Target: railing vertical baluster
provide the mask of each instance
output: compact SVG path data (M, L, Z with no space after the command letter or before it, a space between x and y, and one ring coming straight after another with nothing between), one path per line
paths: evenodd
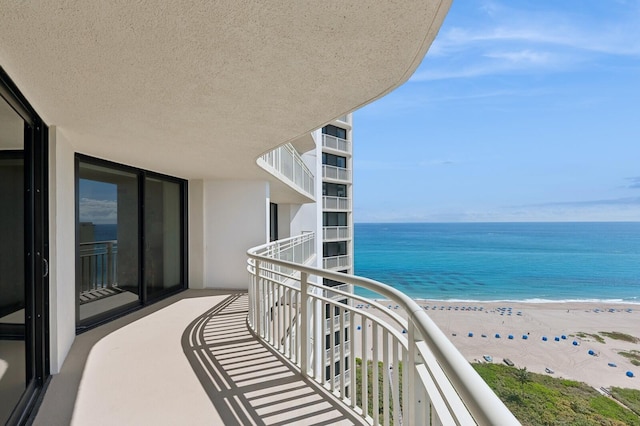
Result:
M113 243L110 241L106 243L107 255L107 263L106 267L107 271L107 288L111 288L113 285Z
M403 347L401 353L402 354L401 361L403 363L402 376L402 402L403 424L406 422L408 425L411 422L409 405L411 400L412 396L409 390L409 381L408 377L413 374L413 370L409 363L408 350ZM408 344L412 344L409 341Z
M383 361L383 393L382 391L383 399L383 425L390 425L389 400L389 376L390 372L389 365L389 334L387 331L383 331L382 357Z
M372 325L372 344L373 350L372 369L373 415L373 422L374 426L379 425L379 414L380 410L379 403L379 352L380 348L379 347L378 325L375 321Z
M362 354L361 373L361 400L363 415L365 419L368 414L368 361L369 357L368 334L367 329L369 320L365 317L363 317L362 326L362 339L361 350Z
M336 341L335 338L336 334L335 325L335 309L336 305L332 304L329 304L329 343L330 341L329 348L325 348L324 354L329 353L329 369L330 373L329 378L331 391L335 390L336 365L335 354ZM326 366L325 369L326 372Z
M309 366L309 327L310 323L309 312L308 277L308 273L302 272L300 279L300 316L299 320L300 348L300 358L301 372L304 378L308 376Z
M402 390L399 385L400 375L401 375L399 359L399 344L396 338L392 336L392 348L393 362L392 381L391 388L393 403L393 425L402 425L402 415L400 407L400 401L399 397Z
M341 307L339 312L340 318L340 334L339 351L341 371L340 378L340 395L343 400L346 396L345 385L346 387L345 375L349 369L349 365L346 361L345 350L347 343L347 339L351 337L349 333L349 330L345 328L345 317L347 310L342 308Z
M357 398L356 391L356 354L355 348L356 336L355 332L356 328L355 321L356 323L356 315L351 315L349 323L350 332L349 341L349 349L350 379L349 390L348 395L350 399L352 408L356 407ZM363 330L360 331L364 332Z
M426 404L424 397L418 388L423 388L422 383L418 379L416 367L423 362L417 348L417 343L422 340L422 336L419 336L413 323L409 320L408 327L408 345L409 357L407 367L411 370L409 376L409 388L413 390L412 395L406 395L410 398L409 409L409 417L411 424L425 424L426 421L424 405Z

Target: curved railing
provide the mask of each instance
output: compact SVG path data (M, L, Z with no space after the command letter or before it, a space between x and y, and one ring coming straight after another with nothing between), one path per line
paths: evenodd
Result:
M249 290L250 304L248 322L255 334L294 363L303 375L314 380L331 391L345 404L371 424L425 425L430 424L465 424L502 425L520 424L512 414L418 304L403 293L387 285L368 279L311 267L266 256L268 244L248 250L248 268L251 278ZM348 287L369 290L390 301L387 306L343 289ZM339 287L322 286L323 279L345 284ZM393 305L399 310L387 309Z

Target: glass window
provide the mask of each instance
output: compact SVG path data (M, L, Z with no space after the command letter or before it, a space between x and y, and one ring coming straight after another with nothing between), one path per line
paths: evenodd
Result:
M345 129L341 128L332 125L328 125L322 128L322 133L325 134L343 139L346 139L346 135L347 131Z
M323 256L326 257L342 256L347 255L347 241L340 241L338 242L333 242L323 243Z
M346 157L339 156L332 154L322 152L322 163L326 165L329 165L342 168L346 168Z
M144 254L145 260L144 279L148 299L155 298L169 290L182 287L181 236L181 201L180 187L178 183L156 178L146 177L145 182L145 196L144 215L145 233Z
M347 213L341 212L323 212L323 226L347 226Z
M116 308L139 302L139 227L138 176L132 172L88 163L80 161L78 168L78 219L79 245L77 249L79 258L79 273L77 279L78 305L78 318L81 322L89 318L101 315Z
M78 301L77 316L79 329L105 320L126 310L146 303L183 288L185 284L184 261L184 206L185 190L183 181L140 170L78 155L78 194L77 205L78 235L77 260L78 264L77 285Z
M323 196L347 197L347 186L343 184L337 184L333 183L323 182Z
M25 318L25 208L24 125L24 120L0 97L0 316L0 424L5 424L26 388L28 383L27 370L27 354L29 350L25 340L27 333Z

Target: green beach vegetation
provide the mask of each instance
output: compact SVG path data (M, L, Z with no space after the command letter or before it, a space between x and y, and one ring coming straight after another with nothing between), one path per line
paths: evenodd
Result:
M629 351L622 351L618 352L619 354L620 355L625 357L628 358L633 365L640 366L640 351L636 350L631 350Z
M378 404L379 410L378 415L380 424L384 424L384 414L382 408L383 407L384 395L382 390L384 377L389 377L388 372L385 370L383 362L378 362L378 385L379 393ZM373 362L369 360L367 366L368 412L369 416L373 417ZM362 406L362 376L363 372L362 363L362 359L356 357L356 402L358 406ZM399 362L398 371L393 374L397 374L399 394L399 405L402 406L402 363ZM390 422L393 423L393 397L389 391Z
M579 382L551 377L497 364L473 364L473 366L488 384L513 413L523 425L640 425L639 409L640 403L640 390L614 388L610 391L614 397L628 408L608 397L602 395L590 386Z

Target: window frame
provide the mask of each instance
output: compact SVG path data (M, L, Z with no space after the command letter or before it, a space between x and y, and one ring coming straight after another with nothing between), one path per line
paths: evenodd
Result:
M75 185L75 213L76 243L75 247L76 285L75 307L76 311L76 335L159 301L188 288L188 182L184 179L107 160L90 156L80 153L75 153L74 173ZM80 163L88 164L134 174L137 180L138 252L138 270L137 277L139 296L138 301L128 303L113 309L82 320L79 316L79 302L77 290L81 273L80 268L79 244L80 232L79 201ZM179 286L174 286L155 293L152 297L148 297L147 286L145 282L145 198L146 194L145 185L147 178L160 180L178 184L180 189L179 199L180 221L180 274L181 282Z

